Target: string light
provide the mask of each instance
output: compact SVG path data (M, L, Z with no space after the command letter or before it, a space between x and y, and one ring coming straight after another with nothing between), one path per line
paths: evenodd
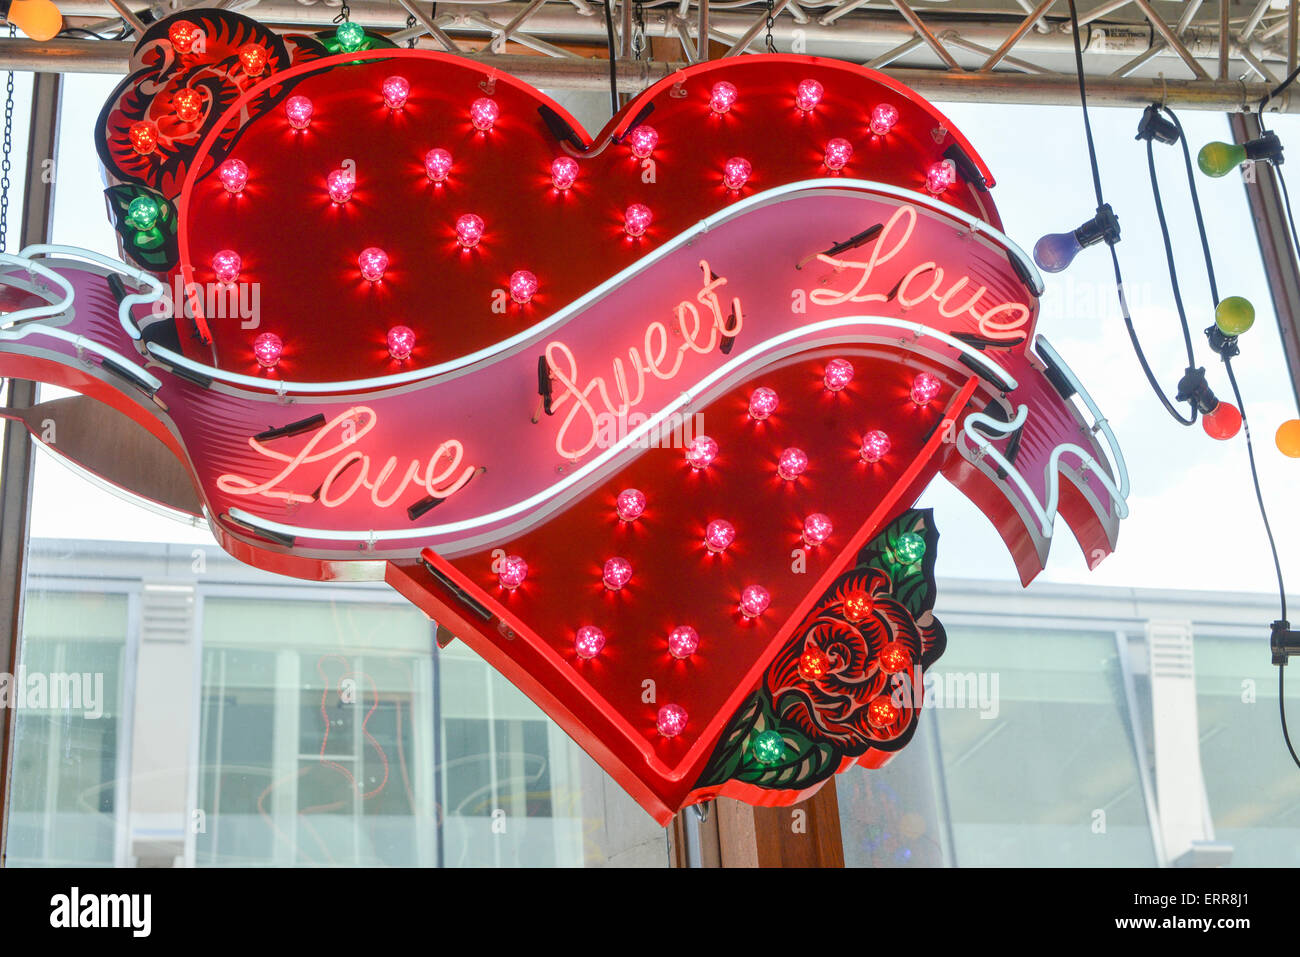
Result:
M906 565L911 565L921 561L926 551L926 545L923 537L915 532L908 531L899 536L894 545L894 556L899 563Z
M499 108L495 100L488 97L482 97L473 101L470 108L470 114L471 122L474 128L482 132L487 132L492 130L499 115Z
M126 220L129 225L138 230L149 230L154 226L160 214L159 204L150 196L137 196L127 205Z
M644 493L637 489L632 488L621 491L616 499L616 512L620 520L624 522L633 522L643 514L647 504L647 499Z
M867 464L874 464L878 462L889 452L891 444L886 432L879 430L871 430L864 435L860 451L860 459Z
M688 717L686 710L679 705L671 703L662 706L658 712L656 724L657 729L661 735L667 738L672 738L682 733L687 725Z
M715 459L719 451L718 443L710 437L702 435L694 438L686 447L685 454L686 460L694 470L702 470L708 467Z
M214 273L219 282L230 285L237 281L242 267L241 257L234 250L224 249L215 254L211 262Z
M941 382L937 377L927 372L921 372L916 375L911 386L910 397L917 406L926 406L938 395L941 389Z
M386 338L387 347L391 358L397 361L404 361L412 355L416 340L414 331L409 327L402 325L397 325L389 329Z
M632 154L639 159L646 159L651 156L658 142L659 137L657 131L652 127L644 124L636 127L628 136L628 141Z
M714 114L721 115L728 113L736 101L738 96L737 88L731 83L727 81L719 81L712 86L710 98L710 108Z
M575 652L582 659L589 660L597 656L606 645L606 638L602 630L594 626L584 625L577 630L574 643Z
M699 642L699 635L692 626L678 626L671 631L668 638L669 653L676 659L685 659L693 655L698 648Z
M786 747L783 737L778 731L770 729L759 733L755 736L751 746L755 759L759 764L767 766L777 764L785 757Z
M738 191L744 187L752 172L752 165L748 160L742 157L732 157L724 164L723 183L725 188L732 191Z
M342 50L349 53L356 52L361 49L367 39L364 28L348 20L344 20L337 27L335 33L336 38Z
M624 222L624 231L629 237L638 238L644 235L652 221L652 215L650 209L643 204L637 203L628 206L625 211Z
M620 557L614 557L607 560L604 564L602 572L602 580L606 588L612 591L617 591L623 588L630 580L632 576L632 565L627 559Z
M429 180L435 183L441 183L445 181L452 167L452 155L444 148L435 148L430 150L425 154L424 163L426 174Z
M882 103L875 106L872 111L869 126L872 133L879 136L887 135L897 123L900 115L898 109L891 104Z
M825 677L829 672L832 664L829 657L820 647L810 646L801 654L798 666L799 675L807 682L815 682Z
M779 477L787 481L793 481L805 472L809 462L807 454L801 449L792 447L786 449L782 452L778 461L777 470Z
M231 158L223 162L218 169L218 176L225 190L232 195L241 193L247 184L249 173L247 165L239 159Z
M527 270L517 270L510 276L509 285L512 300L520 305L529 303L538 290L538 279L533 273Z
M778 405L778 394L773 390L766 387L757 387L751 395L748 408L748 413L751 419L758 421L766 420L776 409Z
M355 170L350 166L332 170L327 177L327 191L332 201L336 204L343 204L349 201L353 193L356 183Z
M128 134L133 150L139 155L147 155L154 152L158 145L158 130L155 124L149 121L140 121L133 124L129 129Z
M268 369L273 368L278 364L283 352L283 344L281 338L276 334L268 332L259 335L254 339L253 348L254 355L258 363L264 368Z
M389 263L389 259L385 251L378 247L367 247L358 255L358 264L362 278L370 282L378 282L382 280Z
M571 188L576 180L579 170L579 164L573 158L562 156L557 158L552 162L551 169L552 185L557 190L563 192Z
M314 108L311 100L305 96L296 95L289 98L285 104L285 110L290 126L296 130L305 130L310 124Z
M526 578L529 570L527 563L523 558L517 555L508 555L500 560L498 568L498 580L501 586L508 590L513 590L519 587Z
M385 79L381 86L381 91L385 105L392 111L402 110L406 103L410 92L410 82L401 76L392 76Z
M709 551L716 554L723 552L734 542L736 535L736 530L730 522L722 519L717 519L707 523L705 535L705 544Z
M741 613L748 619L753 619L762 614L770 606L770 593L760 585L748 585L743 590L739 605Z
M802 537L806 545L814 547L822 544L831 536L833 528L830 518L822 513L814 513L805 519L802 530Z
M805 79L800 82L796 90L795 99L797 108L806 113L810 113L821 101L824 90L822 84L814 79Z
M193 122L199 118L202 112L202 106L203 102L201 93L193 88L186 87L176 92L173 98L173 105L178 119L182 122L188 123Z
M183 19L174 21L168 28L168 38L176 52L182 54L189 54L193 47L194 42L200 34L199 28L192 22Z
M823 378L824 385L827 390L833 392L840 392L852 381L854 374L854 368L851 362L842 358L833 358L827 364Z
M259 77L264 73L267 63L266 51L257 43L249 43L244 45L239 49L238 56L244 72L250 77L254 78Z
M824 154L824 164L828 170L839 171L847 164L853 153L853 145L845 138L835 137L826 143Z
M455 229L459 244L465 249L471 249L478 245L484 235L485 225L481 217L470 212L459 217L456 222Z
M944 192L956 182L957 176L955 163L951 160L945 159L931 165L926 172L925 189L930 193L937 196Z

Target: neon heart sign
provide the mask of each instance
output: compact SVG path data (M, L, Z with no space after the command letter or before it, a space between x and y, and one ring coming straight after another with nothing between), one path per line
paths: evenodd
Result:
M158 469L185 468L196 497L172 505L206 516L222 547L255 566L310 579L385 579L525 690L660 821L684 805L725 793L756 803L793 803L851 764L878 766L909 739L919 719L922 675L946 642L933 610L934 519L909 507L938 473L967 493L1000 529L1026 582L1043 566L1058 512L1091 557L1109 553L1126 508L1127 475L1109 427L1061 358L1033 331L1041 282L1031 262L1000 231L988 169L934 108L881 75L847 64L774 54L696 65L645 91L592 139L556 104L524 84L456 57L385 47L380 37L338 56L319 37L277 36L235 13L194 10L152 26L137 45L131 74L104 109L97 137L128 265L83 252L41 246L1 260L0 373L54 381L112 405L159 439ZM180 48L170 34L181 18L208 41ZM99 461L105 479L126 473Z

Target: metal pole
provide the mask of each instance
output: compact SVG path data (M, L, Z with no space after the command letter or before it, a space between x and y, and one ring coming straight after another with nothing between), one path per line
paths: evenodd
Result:
M4 427L4 443L0 458L0 664L9 675L16 674L20 651L32 468L32 444L24 423L7 418ZM50 241L54 194L54 163L57 157L61 86L60 74L36 74L33 78L26 177L19 248ZM7 834L15 708L4 708L0 710L0 866L4 866ZM11 378L6 404L8 410L24 410L36 404L36 383Z
M1256 235L1274 307L1297 408L1300 413L1300 270L1287 221L1286 210L1272 164L1256 162L1251 168L1253 176L1243 177ZM1260 122L1254 113L1234 113L1229 117L1234 139L1239 144L1261 136Z

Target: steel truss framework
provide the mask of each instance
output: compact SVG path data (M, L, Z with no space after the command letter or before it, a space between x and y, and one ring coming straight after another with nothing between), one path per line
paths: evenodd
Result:
M1075 105L1078 101L1068 0L612 0L620 92L632 94L686 63L766 50L769 33L774 49L843 59L884 70L932 100ZM1143 105L1154 101L1180 107L1225 111L1252 108L1297 65L1298 0L1106 0L1093 4L1077 0L1090 97L1098 105ZM358 0L350 5L351 19L400 41L466 55L549 89L598 89L607 85L605 10L598 0L453 0L431 4L405 0ZM329 29L342 4L337 0L177 0L138 12L122 0L61 0L69 32L43 45L25 39L0 39L0 66L36 71L124 73L133 38L145 22L186 7L221 6L245 13L276 29L291 31ZM1270 101L1267 109L1280 112L1300 111L1300 99L1289 89Z

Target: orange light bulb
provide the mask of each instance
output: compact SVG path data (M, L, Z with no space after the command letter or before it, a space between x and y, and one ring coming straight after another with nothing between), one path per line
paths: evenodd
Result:
M56 36L62 27L62 16L52 0L12 0L7 15L9 21L31 39L42 42L47 41Z

